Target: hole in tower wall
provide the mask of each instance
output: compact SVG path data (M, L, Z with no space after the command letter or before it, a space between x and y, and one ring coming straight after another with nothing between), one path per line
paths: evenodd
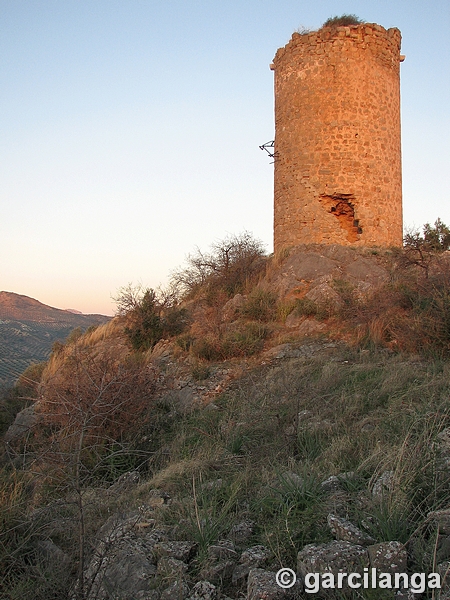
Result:
M360 235L363 231L358 219L355 219L354 206L350 200L354 200L354 196L351 194L336 194L332 195L323 195L319 197L320 201L324 206L326 210L332 214L338 219L340 227L344 233L347 240L352 243L358 241Z

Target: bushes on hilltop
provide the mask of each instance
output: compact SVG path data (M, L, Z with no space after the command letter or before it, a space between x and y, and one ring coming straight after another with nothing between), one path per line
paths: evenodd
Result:
M359 343L379 345L387 345L392 349L423 354L431 354L443 357L450 355L450 258L446 252L450 247L450 229L438 218L433 227L428 222L421 231L408 232L404 240L404 248L394 252L391 258L390 279L382 286L375 289L367 297L356 299L351 292L346 294L346 302L341 317L349 321L358 338Z
M255 238L248 231L238 235L232 235L212 245L210 252L203 252L198 248L186 258L187 266L176 270L172 275L172 282L183 296L190 298L201 292L212 295L222 292L229 298L237 293L243 293L247 285L261 275L265 267L265 249L263 243Z
M143 290L139 287L135 288L129 286L122 289L116 299L119 314L127 317L127 324L125 328L125 332L133 349L139 351L145 351L151 349L161 338L177 335L183 332L188 322L188 315L186 309L180 308L175 304L173 298L158 296L156 292L150 288Z
M232 349L239 346L238 355L243 353L241 344L227 343L227 351L217 350L222 347L222 307L231 296L251 290L265 269L264 245L247 232L237 235L232 235L212 245L210 252L203 252L198 248L187 257L187 265L180 268L172 274L171 286L168 291L145 289L129 285L119 291L116 301L118 308L118 314L126 317L125 332L133 349L137 351L151 350L159 340L180 335L186 330L190 322L189 311L180 304L185 301L192 301L197 307L201 304L206 309L196 312L195 319L200 320L202 332L197 331L198 335L210 334L208 346L216 348L214 352L207 352L213 356L227 356L234 355ZM253 311L259 314L263 312L268 313L260 320L268 320L275 311L275 298L270 297L271 306L265 306L262 297L254 298ZM236 332L227 336L228 343ZM251 343L252 354L255 350L255 344ZM248 327L243 338L248 338ZM258 334L258 345L262 342ZM208 331L203 331L203 324ZM250 312L247 317L252 318Z

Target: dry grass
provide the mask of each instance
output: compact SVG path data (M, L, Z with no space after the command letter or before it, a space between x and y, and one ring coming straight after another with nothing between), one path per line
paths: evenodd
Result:
M153 513L158 525L168 525L179 539L195 539L202 549L198 569L209 544L229 535L231 527L247 518L257 523L248 545L261 543L271 548L274 558L270 567L294 566L296 553L304 544L332 539L325 519L330 510L339 512L363 528L365 523L377 541L398 540L407 545L411 568L420 571L431 568L436 531L427 514L447 506L450 500L449 478L440 465L438 434L450 426L450 365L446 359L450 348L448 264L443 260L429 269L427 281L419 268L392 268L390 281L383 288L364 298L356 297L349 286L336 286L344 301L341 311L326 315L328 327L336 327L336 339L347 324L355 345L317 340L302 343L273 319L283 319L295 304L277 304L272 294L259 288L251 292L239 319L231 323L222 320L222 307L227 297L215 296L216 303L199 302L194 310L198 317L190 331L179 338L180 358L188 363L187 353L198 354L191 373L209 373L208 359L256 355L264 343L293 342L295 358L242 361L249 368L210 406L186 412L175 404L153 403L153 385L142 395L134 383L126 401L140 409L146 404L145 417L139 423L132 411L119 421L134 420L133 426L108 429L104 449L115 464L106 476L96 465L100 450L85 463L89 476L83 493L89 502L86 531L90 541L108 511L141 506L154 488L169 493L173 501ZM74 340L54 353L43 375L41 392L55 390L46 399L69 414L67 391L73 393L74 380L69 358L76 351L90 359L79 366L78 390L83 401L77 409L86 412L96 400L89 385L107 381L119 366L131 374L144 373L152 359L149 353L131 354L126 343L122 320L116 319ZM7 523L28 523L27 505L38 503L37 492L29 500L16 470L4 469L7 494L0 497L0 513ZM147 457L138 464L144 481L131 492L114 499L96 491L130 468L138 451ZM6 598L34 598L24 587L25 576L19 568L16 579L8 565L8 586L17 590ZM337 496L323 490L320 484L330 476L352 472ZM390 471L392 486L380 501L371 493L380 476ZM64 514L71 521L64 543L75 565L75 514ZM46 489L39 492L42 504L62 490L48 481ZM107 403L108 419L124 399L113 394ZM102 357L105 362L104 378L87 369L89 361L95 366ZM47 529L60 517L53 511L46 511ZM286 473L298 474L304 484L296 485ZM18 548L28 545L29 531L25 527L25 541L18 539ZM107 445L121 442L119 452ZM2 553L7 566L11 552ZM45 433L55 437L55 429Z
M271 549L274 557L271 567L294 565L296 553L304 544L332 539L325 519L330 510L340 510L358 525L369 522L371 534L379 541L399 539L408 545L413 568L429 568L429 547L435 539L435 532L427 519L428 512L447 506L450 498L447 479L440 479L436 451L437 434L450 425L450 366L438 360L415 359L385 351L354 350L344 345L313 342L299 348L299 356L259 366L234 382L229 391L216 399L214 406L182 415L173 406L169 414L162 406L153 408L153 423L159 422L161 426L153 429L151 421L141 428L139 438L150 435L156 452L150 456L144 481L130 493L114 498L86 490L89 500L88 531L91 536L108 510L144 505L154 488L168 493L173 501L153 510L153 519L170 527L179 539L194 539L201 549L199 568L210 544L228 535L232 526L247 518L257 524L248 545L262 543ZM320 482L331 476L349 472L354 472L337 500L321 489ZM380 503L371 495L375 482L385 471L392 471L393 487ZM287 475L288 471L297 474L304 482L300 488Z

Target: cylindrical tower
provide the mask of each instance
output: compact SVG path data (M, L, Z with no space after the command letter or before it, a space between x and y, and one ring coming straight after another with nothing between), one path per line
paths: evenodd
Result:
M274 188L274 251L297 244L314 243L368 246L402 246L402 215L400 105L400 53L401 33L396 27L387 30L376 24L365 24L323 28L315 32L302 34L294 33L289 43L278 50L271 67L275 72L275 165Z

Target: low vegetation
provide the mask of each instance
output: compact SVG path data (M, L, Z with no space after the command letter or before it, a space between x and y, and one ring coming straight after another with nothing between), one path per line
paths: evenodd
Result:
M3 433L20 407L35 402L38 423L8 443L0 474L0 596L6 600L92 599L87 571L99 530L110 515L147 507L146 526L170 532L172 539L195 541L198 556L190 563L188 576L196 582L210 565L209 549L242 523L251 523L243 548L261 544L270 551L267 568L296 567L296 554L304 545L332 540L326 517L331 512L345 517L378 542L395 540L407 547L409 571L430 572L450 557L432 513L450 506L450 416L450 268L446 227L439 221L406 239L406 249L384 253L383 260L388 276L384 283L362 295L353 281L329 280L326 284L335 301L307 298L303 293L283 298L267 283L279 264L263 255L262 245L245 234L216 245L210 253L197 252L175 276L181 287L171 292L125 288L118 296L119 315L111 322L56 346L47 364L33 367L21 377L20 388L6 394L2 405ZM300 337L283 325L288 317L326 325L326 333L312 339ZM243 592L243 583L224 580L218 586L233 599ZM140 481L111 493L120 476L131 472L140 475ZM200 398L185 404L185 386L190 386ZM204 390L211 381L223 381L223 373L228 373L227 384L211 385L209 397ZM148 507L155 490L166 500ZM154 579L157 590L165 584L159 575Z
M363 23L364 21L360 19L360 18L353 14L344 14L340 16L334 16L327 19L321 27L335 27L344 26L357 25Z

